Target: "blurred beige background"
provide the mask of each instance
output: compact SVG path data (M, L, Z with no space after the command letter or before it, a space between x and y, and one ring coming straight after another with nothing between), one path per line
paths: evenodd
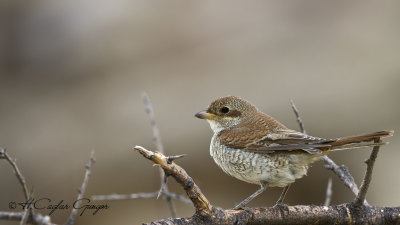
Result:
M7 148L10 155L15 157L35 196L73 203L82 180L91 149L95 149L97 161L93 168L86 195L119 193L152 192L159 188L158 170L149 162L130 149L137 144L154 150L149 122L139 95L145 90L152 100L165 149L168 154L188 154L179 162L195 180L212 203L225 208L232 207L259 188L225 175L214 163L209 155L208 148L212 133L207 123L193 117L194 113L205 108L213 99L227 95L236 95L247 99L291 128L299 129L288 101L292 98L300 111L308 134L329 138L387 129L400 130L400 88L400 3L395 1L255 1L250 3L238 1L81 1L1 1L0 9L0 146ZM400 141L397 133L380 152L367 198L371 204L382 206L399 206ZM94 216L87 214L77 219L76 224L136 224L170 216L166 203L162 200L141 199L107 203L111 208ZM285 201L289 204L323 204L328 177L333 177L333 205L353 200L352 193L320 162L313 165L308 176L294 183ZM8 211L8 202L23 200L22 191L9 165L4 161L0 161L0 211ZM338 164L346 164L359 184L363 176L365 167L363 162L369 155L370 149L334 152L331 156ZM272 206L277 199L282 189L272 187L251 203L251 206ZM178 217L191 216L194 209L176 201ZM55 212L52 222L64 223L70 212L65 210ZM173 192L184 193L172 178L168 183ZM50 210L41 210L45 215Z

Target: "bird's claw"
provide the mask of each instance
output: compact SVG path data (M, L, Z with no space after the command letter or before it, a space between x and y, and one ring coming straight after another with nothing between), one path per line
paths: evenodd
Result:
M244 205L240 205L240 204L231 209L232 210L239 210L241 209L247 211L249 213L254 214L254 213L253 209Z
M242 209L253 215L254 215L254 213L253 209L249 207L243 206Z
M273 207L273 208L277 208L283 215L286 211L288 215L289 213L289 207L288 205L281 202L277 202Z

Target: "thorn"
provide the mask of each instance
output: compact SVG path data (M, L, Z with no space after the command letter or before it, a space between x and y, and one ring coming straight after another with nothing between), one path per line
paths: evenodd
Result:
M167 163L170 164L174 161L173 160L181 158L187 155L185 154L181 154L183 155L169 156L167 158Z
M166 186L168 176L167 175L164 170L164 174L160 189L157 196L157 199L159 199L159 197L160 197L163 192L164 194L165 184Z
M157 195L157 198L156 199L158 200L162 193L162 190L160 189Z

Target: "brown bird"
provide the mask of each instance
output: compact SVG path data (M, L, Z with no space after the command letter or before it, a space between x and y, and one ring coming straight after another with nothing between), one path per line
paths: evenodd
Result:
M237 205L232 209L249 209L245 205L269 187L285 187L276 205L281 204L291 183L307 174L309 165L328 153L337 150L369 146L381 145L386 143L364 143L370 142L377 138L392 136L394 131L380 131L372 133L340 138L330 139L315 137L293 130L289 129L273 118L260 111L248 101L232 96L220 98L212 102L206 110L196 113L195 116L201 119L206 119L214 132L210 146L210 154L218 166L226 173L238 179L246 182L260 185L261 188Z

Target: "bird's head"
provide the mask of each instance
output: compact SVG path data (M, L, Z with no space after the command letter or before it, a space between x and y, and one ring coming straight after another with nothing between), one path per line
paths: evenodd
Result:
M196 117L202 119L206 119L210 124L212 130L217 133L223 130L231 128L241 123L246 120L251 118L258 113L258 109L253 105L249 102L240 98L233 96L228 96L217 99L210 104L207 109L199 112L195 114Z

